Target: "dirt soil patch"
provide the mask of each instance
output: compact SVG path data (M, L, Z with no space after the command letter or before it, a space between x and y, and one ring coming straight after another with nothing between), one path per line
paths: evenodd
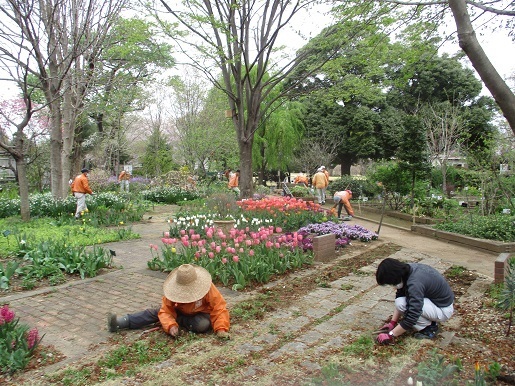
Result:
M86 358L75 364L72 373L81 374L80 381L68 373L45 374L46 365L58 361L59 353L52 353L53 361L47 360L48 355L36 355L27 372L10 377L0 377L0 383L18 385L29 384L80 385L107 384L111 385L170 384L200 384L239 385L245 383L259 385L405 385L409 377L416 380L419 375L419 362L431 362L435 349L442 357L441 368L435 368L433 374L443 373L445 366L461 362L461 372L437 381L432 384L451 384L465 385L474 379L474 366L477 361L482 369L495 362L500 364L500 376L493 383L500 385L515 385L515 332L507 337L507 314L495 307L495 303L486 292L488 285L476 285L482 280L479 274L460 267L451 267L444 273L456 294L455 315L445 326L435 341L417 341L404 334L393 346L379 346L364 335L342 336L348 343L343 347L336 345L322 351L297 355L296 338L314 334L314 325L291 333L265 321L271 316L289 312L290 305L302 303L305 296L319 289L329 288L335 280L349 276L354 278L355 283L373 279L365 269L375 262L393 254L402 248L388 242L373 248L359 244L353 252L329 264L298 271L282 277L249 293L231 311L233 342L218 341L214 336L185 334L175 341L161 331L144 334L130 331L114 335L108 344L108 353ZM268 340L265 352L254 349L252 341L259 334ZM321 324L340 312L342 307L335 307L316 321ZM235 353L234 340L241 346L248 346L248 354ZM355 299L366 296L366 291L357 291ZM341 284L341 291L351 290L351 285ZM44 354L53 351L43 345L40 349ZM352 300L342 306L351 309ZM280 355L270 355L281 351L285 347L289 347ZM114 363L113 357L121 356L121 361ZM291 314L292 319L303 317L299 315Z

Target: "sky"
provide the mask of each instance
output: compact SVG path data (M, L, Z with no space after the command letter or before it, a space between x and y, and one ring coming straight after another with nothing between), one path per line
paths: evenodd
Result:
M502 29L495 32L491 32L491 16L488 20L480 19L474 22L474 27L480 44L490 60L502 78L506 80L511 88L515 89L515 80L508 81L508 77L515 77L515 43L512 38L508 36L508 30ZM297 22L306 36L312 38L318 34L323 28L331 23L331 19L325 14L328 10L323 10L319 12L312 11L308 14L301 16ZM288 32L284 40L290 46L296 49L301 48L308 41L302 39L292 31ZM449 40L443 44L440 53L454 54L461 51L457 41L453 41ZM448 18L442 30L442 36L447 36L452 34L456 31L456 27L449 9ZM465 56L464 64L473 69L469 60ZM484 86L482 95L490 95L487 89Z
M488 26L490 20L482 20L483 26L479 24L474 25L478 39L484 50L502 78L507 80L509 86L515 89L515 80L508 80L509 77L515 76L515 43L508 35L507 30L500 30L493 33L484 25ZM295 26L280 33L280 43L286 45L292 50L296 50L302 47L311 38L315 37L323 28L331 23L331 18L326 14L329 9L318 6L317 10L311 9L310 11L295 17ZM18 94L18 90L12 82L0 82L0 100L12 98ZM452 54L460 51L458 43L449 41L443 45L441 51ZM450 14L445 33L448 34L455 31L455 24ZM301 38L294 30L300 30L305 38ZM482 95L490 95L488 91L484 87ZM465 59L465 64L472 68L468 59Z

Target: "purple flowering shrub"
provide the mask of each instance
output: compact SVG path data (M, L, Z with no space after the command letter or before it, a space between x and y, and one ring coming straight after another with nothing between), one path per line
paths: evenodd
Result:
M22 370L27 366L34 351L41 340L37 328L29 329L29 327L19 323L19 318L15 319L15 314L13 310L9 309L8 305L5 305L0 308L0 373L13 373L18 370Z
M298 234L303 236L302 238L303 248L311 250L313 247L313 243L312 239L309 235L317 234L315 235L335 234L336 239L335 244L336 248L340 248L350 244L350 240L359 240L363 242L368 242L372 240L376 240L379 236L377 234L359 225L350 225L342 223L337 223L330 221L322 223L313 223L303 227L298 230Z

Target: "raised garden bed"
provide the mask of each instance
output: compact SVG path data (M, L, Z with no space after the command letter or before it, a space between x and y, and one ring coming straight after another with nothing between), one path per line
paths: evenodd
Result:
M424 225L411 225L411 231L426 236L462 244L472 247L486 250L497 253L506 253L515 252L515 243L511 242L502 242L498 241L474 238L472 237L450 232L435 229L430 226Z

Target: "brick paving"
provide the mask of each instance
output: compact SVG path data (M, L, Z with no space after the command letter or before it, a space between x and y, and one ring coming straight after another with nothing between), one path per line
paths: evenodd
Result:
M166 220L168 213L154 213L151 220L133 226L133 231L141 235L141 239L109 244L104 246L115 251L114 264L124 268L95 278L67 283L59 286L0 297L0 303L9 303L25 324L38 327L46 345L53 345L67 357L59 363L59 367L84 357L96 354L112 335L106 329L106 314L111 311L121 315L161 304L162 284L167 273L150 271L145 267L150 257L149 243L160 244L161 233L169 229ZM361 269L362 274L343 277L331 282L327 288L317 288L279 312L269 314L266 319L258 324L239 326L232 330L234 339L227 343L242 355L250 355L254 352L268 353L242 373L241 381L251 385L254 375L271 372L273 362L285 356L303 358L299 363L307 369L319 368L316 358L328 350L341 349L353 337L378 327L393 308L393 296L391 288L377 287L373 273L379 261ZM405 247L391 257L427 263L442 271L457 261L469 268L485 272L487 281L493 276L495 256L469 250L419 236L383 225L379 243L390 241ZM230 305L247 296L224 288L222 292ZM356 218L355 222L373 230L376 225ZM187 369L173 369L169 371L179 371L187 377ZM214 348L208 355L214 357L220 353ZM279 335L288 336L287 342L282 344ZM479 260L471 258L470 254L479 254ZM173 361L181 363L180 353ZM162 363L159 368L167 368L167 363Z

